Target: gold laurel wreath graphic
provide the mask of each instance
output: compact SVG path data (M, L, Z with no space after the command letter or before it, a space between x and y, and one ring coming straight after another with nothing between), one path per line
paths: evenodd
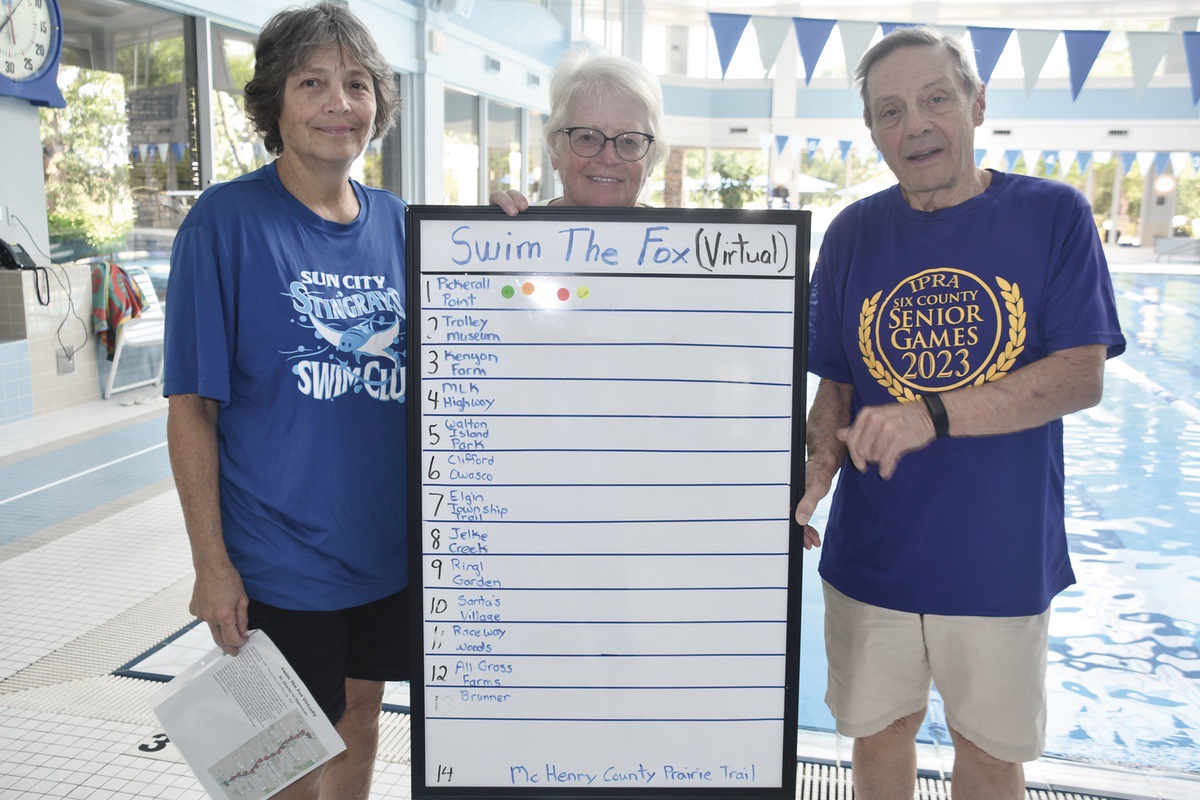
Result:
M881 292L878 292L869 299L864 299L860 316L860 322L858 334L860 351L869 373L895 397L901 402L912 402L919 398L907 387L902 384L894 377L875 359L871 342L870 330L876 311Z
M1001 379L1010 371L1017 357L1023 352L1026 333L1026 316L1023 299L1018 285L1007 281L997 276L996 280L1001 289L1001 293L1008 315L1008 342L996 361L973 382L976 386ZM900 402L913 402L920 397L899 381L875 358L871 338L871 328L882 292L878 292L870 298L864 299L860 313L860 321L858 333L860 353L869 372L888 392Z

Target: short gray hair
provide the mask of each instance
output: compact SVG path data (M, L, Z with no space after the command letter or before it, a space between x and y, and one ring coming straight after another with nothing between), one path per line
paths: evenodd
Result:
M665 160L670 148L663 135L663 97L661 83L651 71L636 61L604 51L592 51L585 47L575 47L557 63L552 76L550 90L550 115L543 132L545 145L557 162L565 153L565 138L557 133L570 124L569 116L576 101L585 96L623 97L632 101L645 113L649 130L643 131L655 137L647 157L649 172Z
M964 89L973 97L983 90L983 84L965 47L959 38L946 34L927 26L905 26L897 28L885 36L865 53L859 62L855 72L855 78L859 82L865 123L869 129L872 125L867 86L867 76L872 66L881 59L902 48L909 47L944 47L950 54L954 69Z
M247 114L264 139L266 150L275 155L282 153L284 147L279 126L285 85L288 77L303 67L316 50L326 47L336 47L344 57L361 65L372 75L375 90L376 110L371 139L382 138L394 126L399 97L394 72L380 51L370 33L360 20L345 8L335 2L320 2L311 6L285 9L271 18L261 30L256 46L254 75L244 88Z

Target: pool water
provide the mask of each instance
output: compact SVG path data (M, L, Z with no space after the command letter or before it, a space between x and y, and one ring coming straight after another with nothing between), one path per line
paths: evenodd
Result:
M1070 416L1065 422L1067 532L1077 583L1059 595L1053 605L1047 685L1049 699L1046 755L1083 761L1200 773L1200 362L1195 358L1200 334L1200 276L1120 272L1113 275L1121 323L1127 339L1127 352L1107 365L1104 398L1099 406ZM815 557L807 557L804 566L800 727L833 730L833 721L823 703L825 668L822 627L823 606ZM951 743L935 688L921 741ZM822 530L827 501L813 523Z

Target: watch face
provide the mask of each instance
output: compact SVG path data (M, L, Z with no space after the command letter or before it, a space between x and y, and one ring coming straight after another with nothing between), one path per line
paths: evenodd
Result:
M0 0L0 75L14 81L25 80L36 76L51 54L55 23L46 0Z

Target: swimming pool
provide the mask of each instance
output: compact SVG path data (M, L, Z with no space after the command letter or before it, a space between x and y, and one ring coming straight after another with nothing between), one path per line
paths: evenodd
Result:
M1195 358L1200 331L1200 275L1114 272L1120 320L1128 342L1126 353L1107 365L1103 403L1067 418L1065 426L1067 461L1067 531L1077 582L1053 602L1047 682L1049 701L1046 754L1075 760L1200 773L1200 432L1200 361ZM800 726L831 731L834 723L823 703L825 668L822 627L823 606L815 557L809 557L804 568ZM951 744L939 698L934 690L921 741ZM814 523L822 530L827 502Z

